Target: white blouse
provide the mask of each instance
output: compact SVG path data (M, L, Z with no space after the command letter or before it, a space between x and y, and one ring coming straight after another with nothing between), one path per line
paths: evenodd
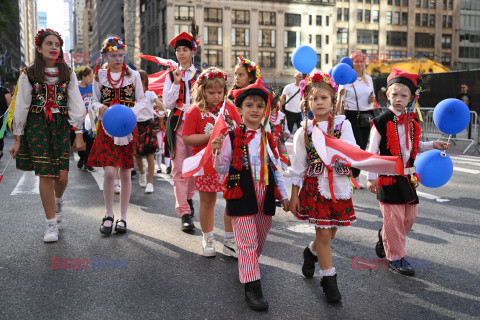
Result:
M176 84L172 83L169 74L165 79L163 95L163 101L166 107L171 110L177 106L177 101L179 96L180 88L180 84ZM185 113L189 110L191 103L191 93L188 84L188 82L195 74L197 70L193 65L186 69L180 68L184 73L182 77L182 81L184 81L186 85L185 92L185 102L182 108L184 112L183 115L182 120L185 120Z
M293 138L293 147L292 164L290 171L292 176L291 181L292 185L296 185L302 188L304 178L308 169L307 158L307 150L304 143L304 122L302 122L302 127L298 129ZM333 169L333 188L336 199L342 199L346 200L351 198L351 184L348 176L340 175ZM335 116L334 126L342 124L340 140L347 142L352 145L358 147L355 140L350 122L346 120L344 115ZM309 119L307 132L312 133L312 140L315 148L320 156L323 153L317 151L321 148L325 148L325 146L319 146L316 137L318 134L322 134L319 130L326 132L328 125L328 121L323 121L316 124L315 127L312 126L313 122ZM319 193L326 199L332 199L329 186L328 175L326 168L323 173L317 176ZM321 159L325 162L325 159Z
M156 98L157 100L157 95L152 91L146 91L145 93L146 103L146 107L141 110L138 114L137 116L138 122L142 122L152 120L154 116L154 102Z
M249 142L247 147L248 149L250 165L253 179L257 181L260 179L261 162L259 157L260 153L261 135L261 128L256 130L254 138ZM215 170L221 174L227 174L230 168L232 153L232 146L229 133L227 134L223 142L221 151L216 160L215 161ZM283 175L278 169L281 166L279 159L276 160L267 142L267 151L271 160L277 168L274 172L277 182L277 187L282 197L282 200L288 199L288 197L285 186Z
M22 71L18 83L18 89L15 100L15 109L13 123L13 135L23 135L32 98L32 92L33 88L30 83L26 74ZM67 104L69 120L70 125L80 129L75 132L82 133L83 124L86 114L84 101L78 88L78 81L75 72L72 71L70 75L70 80L67 89L68 91ZM55 84L59 78L45 75L47 85ZM55 73L59 70L56 68L45 68L45 71L51 73ZM57 108L52 108L52 113L58 113L61 111Z
M345 93L342 99L344 106L344 110L358 111L356 110L364 111L373 110L373 103L368 103L369 96L371 95L374 90L373 82L371 77L369 75L365 75L367 82L364 81L362 77L359 78L352 84L343 85L339 86L339 91L343 88L345 89ZM358 102L358 109L357 106L357 101L355 95L356 91Z

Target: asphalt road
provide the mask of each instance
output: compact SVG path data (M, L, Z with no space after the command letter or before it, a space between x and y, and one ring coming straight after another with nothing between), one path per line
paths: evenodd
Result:
M260 313L249 310L243 299L243 287L238 280L237 260L222 254L224 201L219 194L215 212L216 217L215 228L218 255L214 259L201 257L201 235L197 213L195 219L197 228L192 235L180 231L180 221L174 209L175 202L170 178L166 175L155 176L155 193L148 195L138 185L138 179L133 180L132 198L127 218L128 234L102 237L98 230L104 213L103 196L94 175L76 169L75 160L71 160L70 182L64 197L64 220L60 225L60 237L57 243L43 244L44 216L34 176L19 171L11 164L0 184L0 209L2 220L0 227L0 319L95 319L99 318L176 319L397 319L480 319L480 157L453 155L455 170L450 183L438 189L418 188L421 193L419 215L407 241L408 256L420 266L415 277L404 277L367 263L376 258L374 247L382 223L378 204L373 195L366 190L355 191L354 202L358 222L350 229L339 231L332 245L333 263L337 270L339 287L343 300L339 305L329 305L324 298L317 273L313 279L305 279L301 274L302 250L313 238L313 228L278 209L260 261L264 294L270 305L268 312ZM8 157L0 159L0 170L5 167ZM193 201L198 212L199 200L196 194ZM7 137L5 151L13 143ZM115 212L119 212L118 196L116 196Z

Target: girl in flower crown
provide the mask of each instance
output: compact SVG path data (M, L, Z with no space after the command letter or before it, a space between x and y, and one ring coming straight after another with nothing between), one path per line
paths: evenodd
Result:
M216 68L207 68L199 77L194 87L194 104L186 114L183 130L183 140L186 146L192 146L192 154L196 154L206 147L214 127L215 122L218 116L222 116L219 112L224 102L227 91L227 74ZM213 232L214 222L214 209L218 192L223 192L223 187L220 175L213 170L213 164L207 164L211 169L212 173L210 173L194 177L195 187L199 192L200 198L200 222L203 234L203 255L207 257L211 257L216 255ZM236 250L231 221L225 213L225 229L224 252L231 255L236 256ZM241 124L241 118L237 113L233 104L225 103L225 116L228 123L233 121L237 124ZM204 171L207 171L206 166Z
M106 214L100 227L100 232L105 235L110 235L113 228L114 215L113 208L115 175L118 167L120 169L121 191L120 199L121 217L116 222L115 229L116 233L125 233L127 229L126 214L130 199L131 187L131 171L134 166L135 138L138 129L125 137L114 137L104 130L102 123L102 119L105 112L111 105L120 104L130 107L136 115L146 106L146 102L143 87L139 73L129 68L125 63L126 46L119 37L108 37L103 43L101 49L102 59L106 59L107 63L106 68L98 70L98 65L95 71L95 80L93 84L93 92L92 107L99 116L98 134L92 149L87 166L104 167L104 181L103 190L106 210Z
M78 82L75 74L65 63L62 49L63 41L59 33L50 29L41 29L35 37L35 59L32 65L22 70L17 85L12 103L14 107L13 130L15 141L13 145L9 150L12 156L16 158L17 169L28 171L34 170L36 175L40 177L39 190L47 221L47 226L43 242L54 242L58 240L58 223L62 221L62 197L68 182L70 142L69 133L71 126L78 128L73 145L74 150L84 150L85 146L82 135L83 122L86 114L84 103L78 88Z
M238 60L234 70L234 82L232 88L229 90L231 91L247 87L249 85L255 83L258 78L261 78L261 71L258 65L254 62L241 56L236 59ZM234 100L230 93L229 99Z
M304 262L302 272L306 278L312 278L315 270L315 262L319 261L320 267L321 285L329 303L341 301L341 296L337 287L336 272L332 264L331 241L335 236L337 229L348 227L355 221L355 216L351 196L350 169L337 163L337 165L326 166L321 157L325 154L325 140L322 132L340 139L356 146L350 122L343 116L334 116L334 109L337 86L331 77L327 74L320 72L308 76L300 84L301 94L305 104L305 119L302 127L294 134L294 148L292 158L292 191L290 203L290 209L298 219L307 220L315 227L316 233L314 240L303 251ZM309 108L314 114L314 120L309 122L307 114Z

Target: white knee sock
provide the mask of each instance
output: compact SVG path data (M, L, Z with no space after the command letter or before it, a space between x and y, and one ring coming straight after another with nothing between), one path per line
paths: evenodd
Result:
M320 277L328 276L332 276L336 274L336 271L334 267L330 268L332 269L323 270L319 270L319 273Z
M203 233L203 238L205 239L209 238L213 239L214 238L214 234L213 229L212 231L205 233L201 232Z

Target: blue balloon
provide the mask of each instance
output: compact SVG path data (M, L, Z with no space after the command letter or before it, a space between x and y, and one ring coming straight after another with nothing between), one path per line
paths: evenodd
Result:
M128 135L133 132L136 126L136 117L133 111L129 107L120 104L116 104L108 108L103 115L102 124L107 133L115 137L123 137Z
M358 72L357 74L356 70L352 69L352 77L349 83L350 84L354 83L357 80L358 76Z
M350 83L350 82L352 78L352 73L351 71L352 69L348 64L344 63L338 63L334 68L332 72L332 76L335 82L340 85L344 85Z
M333 68L333 66L328 72L329 75L332 76Z
M343 57L340 61L340 63L344 63L348 64L352 69L353 67L353 60L349 57L345 56L347 57Z
M420 178L420 183L425 186L431 188L437 188L442 186L447 183L450 179L452 175L453 171L453 164L451 159L448 154L436 149L434 149L429 151L422 153L417 157L414 163L416 171Z
M433 119L435 124L440 131L446 134L453 135L462 132L467 126L470 120L470 112L468 106L462 101L458 99L453 98L449 98L444 100L437 104L434 110L433 115Z
M295 68L300 72L305 74L309 74L315 67L317 63L317 55L315 51L312 47L305 45L299 47L293 52L292 59L292 63Z

